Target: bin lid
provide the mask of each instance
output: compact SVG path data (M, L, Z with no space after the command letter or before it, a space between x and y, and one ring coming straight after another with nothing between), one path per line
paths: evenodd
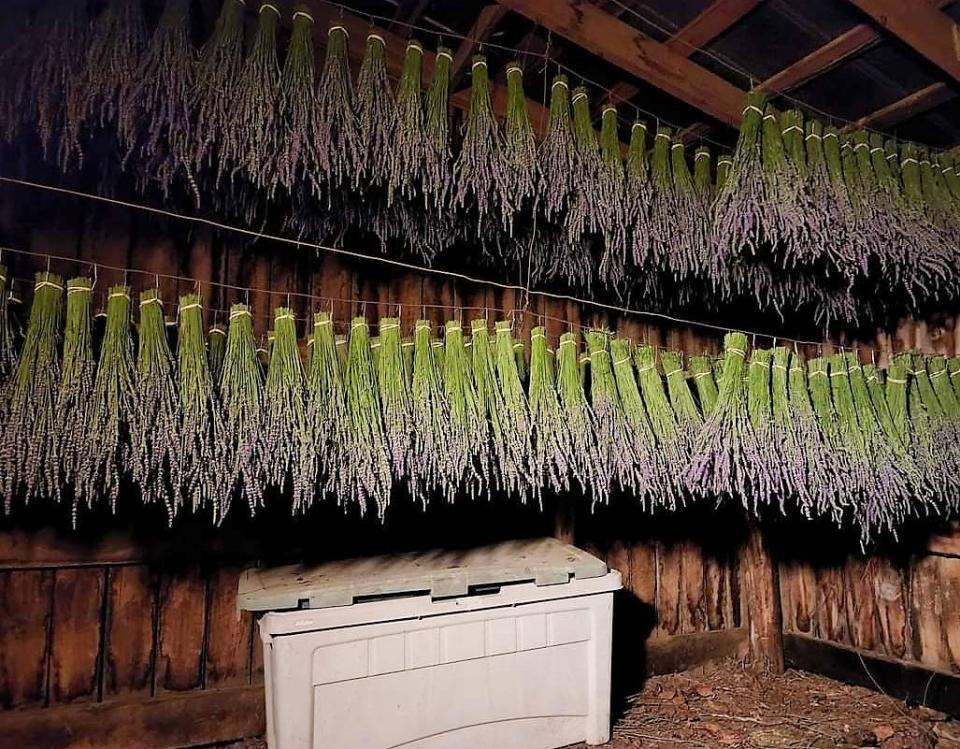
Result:
M434 598L457 597L505 584L531 582L539 586L563 584L571 580L600 577L608 573L608 567L604 562L584 551L551 538L510 541L466 550L438 550L326 562L315 566L293 565L244 571L239 582L238 605L241 610L259 611L346 606L382 598L429 593Z

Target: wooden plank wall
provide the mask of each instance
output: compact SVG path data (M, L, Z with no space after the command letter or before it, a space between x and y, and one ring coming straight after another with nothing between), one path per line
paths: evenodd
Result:
M238 566L258 558L254 551L199 564L183 562L182 547L203 540L168 538L162 548L128 532L78 544L68 535L0 528L0 718L59 709L134 704L169 706L178 695L219 695L261 689L262 661L250 617L236 615L234 601ZM535 295L528 302L513 291L386 268L379 264L233 240L205 229L145 219L120 208L65 203L55 206L0 187L0 244L76 259L50 265L65 276L93 272L93 262L185 278L180 280L96 269L98 293L105 299L107 285L128 281L136 288L159 283L172 313L177 295L199 287L206 301L208 323L224 321L231 302L250 301L259 335L268 329L274 307L290 303L304 331L312 310L329 307L342 327L356 314L370 319L399 314L406 325L423 314L438 326L451 317L499 317L512 312L521 331L543 323L551 340L578 324L604 326L637 340L694 354L719 352L720 339L691 329L648 324ZM581 505L553 508L561 535L597 553L623 573L625 590L617 599L616 672L622 689L631 689L648 672L682 667L718 657L744 655L749 614L744 526L736 519L686 513L670 518L654 518L620 509L592 511ZM895 563L881 556L828 561L780 560L783 629L956 671L960 660L960 636L949 618L960 611L960 556L915 557ZM906 325L892 337L879 337L881 347L913 345L954 353L956 331L946 326ZM202 720L193 738L213 741L243 735L258 717L220 728ZM2 259L25 284L46 261L7 254ZM196 702L207 715L230 715L224 704ZM306 289L322 300L313 302L295 295ZM214 283L254 289L249 292L222 289ZM98 724L83 712L76 725ZM181 738L167 737L165 746L178 746Z

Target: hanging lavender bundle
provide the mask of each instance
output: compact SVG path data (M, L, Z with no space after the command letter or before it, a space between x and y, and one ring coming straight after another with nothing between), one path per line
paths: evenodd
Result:
M346 466L349 478L347 484L356 495L362 512L369 500L374 503L379 518L383 519L389 502L392 483L387 443L383 427L375 373L371 351L368 324L362 316L352 320L349 342L348 361L345 377L347 410L349 414L349 461Z
M233 126L222 145L222 157L232 168L231 179L241 170L254 187L262 190L272 188L277 176L275 172L277 146L277 108L280 85L280 70L277 54L277 37L280 15L276 7L269 2L263 2L259 10L257 27L250 51L244 62L237 85L234 106ZM247 218L253 218L248 209Z
M599 454L602 460L602 470L610 475L612 481L624 491L644 497L649 496L653 482L652 465L649 460L643 461L635 454L635 443L629 422L619 396L606 334L600 331L589 331L585 335L589 352L590 382L590 396Z
M662 204L658 201L655 207L669 212L674 230L672 238L668 241L673 248L673 274L687 286L699 274L708 255L709 225L709 213L703 210L703 203L699 196L687 163L684 145L678 142L670 144L670 158L671 164L669 172L672 177L672 185L666 189L666 202Z
M11 65L6 77L13 82L12 89L7 92L12 98L5 97L4 120L7 125L7 138L11 138L18 127L30 117L34 117L45 159L57 158L61 168L67 165L76 145L65 133L67 110L65 93L73 87L80 74L89 41L90 25L85 4L64 0L49 4L38 14L37 25L42 32L39 42L30 34L24 34L21 41L26 68Z
M566 76L559 74L554 78L551 88L549 118L546 135L541 143L538 155L539 171L538 193L539 199L538 205L547 223L543 233L551 238L533 244L531 261L531 277L538 278L559 276L577 285L588 282L591 272L590 257L580 247L569 241L562 227L575 195L576 158L570 106L570 93Z
M556 492L568 489L575 447L571 431L571 425L564 413L556 387L552 363L549 355L545 329L538 326L531 331L531 354L528 396L531 427L531 480L539 495L540 487Z
M650 426L657 442L658 460L662 463L666 476L680 477L689 461L690 453L690 442L682 437L677 414L672 406L660 375L656 366L656 351L651 345L640 345L634 351L634 358L637 380L650 422ZM690 397L680 408L693 406L696 417L695 405ZM684 429L690 426L688 412L683 418ZM682 503L683 497L676 486L677 499ZM679 361L670 361L670 365L677 364L675 371L679 371Z
M176 175L183 170L193 187L189 150L194 142L192 100L195 88L196 62L189 31L189 0L167 0L157 27L134 76L124 82L120 109L131 114L119 122L120 143L125 152L124 165L136 151L143 173L139 178L143 188L149 180L156 180L164 197L168 197ZM200 195L195 195L198 205Z
M319 195L320 183L318 145L321 141L318 102L316 89L313 33L314 19L306 6L297 5L293 18L289 45L279 83L277 111L277 121L284 134L278 140L276 158L277 181L290 195L298 195L298 186L307 185L313 198Z
M955 453L952 447L955 443L955 432L947 419L947 414L936 394L923 357L919 355L913 355L913 363L910 395L914 402L911 406L911 418L918 412L922 412L926 424L923 428L927 430L929 435L929 444L934 454L941 480L936 482L945 489L945 499L952 504L957 504L957 493L960 488L960 468L957 464Z
M747 373L747 412L758 448L758 458L761 468L770 478L770 493L762 498L766 504L778 501L781 512L785 512L785 498L797 492L784 455L780 451L780 437L774 430L774 423L771 382L772 352L766 349L754 349L751 353L750 362Z
M181 415L177 376L174 358L167 339L162 300L157 288L141 292L139 306L140 316L136 370L137 414L130 424L132 453L131 476L140 488L145 503L161 503L166 509L168 522L172 522L181 505L180 483L181 467Z
M379 326L380 338L375 370L379 391L384 433L393 476L397 479L410 478L412 465L417 459L412 447L412 418L408 377L405 371L399 318L380 318Z
M656 264L654 268L656 272L682 282L687 274L691 259L680 248L674 246L681 232L687 230L686 226L680 227L674 213L674 205L672 169L670 157L671 131L665 127L658 127L654 140L650 163L651 202L649 217L649 226L651 238L652 258Z
M747 510L757 513L761 504L767 504L773 494L772 481L763 458L763 451L749 417L747 402L746 352L748 339L741 333L728 333L724 340L723 370L718 383L719 391L716 403L707 418L697 442L697 448L687 475L688 482L701 488L718 499L739 498Z
M508 229L513 210L512 197L509 192L508 169L503 158L503 144L493 109L486 59L478 54L473 61L470 105L461 150L454 167L456 186L455 206L461 210L467 210L476 217L477 237L482 240L485 251L489 251L483 233L488 220L500 219L504 229Z
M495 351L491 343L486 319L474 319L471 324L471 340L469 344L472 372L480 413L485 416L485 436L486 448L483 455L489 460L480 466L488 494L493 491L520 492L523 468L514 448L512 437L508 432L511 426L506 404L497 379Z
M238 499L246 503L252 516L263 505L267 469L264 464L260 434L263 421L264 401L263 378L257 355L252 315L247 305L235 304L231 307L220 389L224 422L224 451L228 472L223 495L222 515L226 516L233 491L237 492Z
M307 409L305 399L305 376L297 342L295 319L292 309L281 307L274 311L274 341L269 353L269 363L264 392L264 410L258 450L262 458L262 464L266 470L266 482L284 491L289 480L293 482L294 496L304 496L304 488L300 486L302 481L314 479L304 477L297 468L307 430Z
M85 446L88 412L96 371L93 349L92 320L92 281L88 278L71 278L67 283L66 319L64 332L62 376L57 397L57 412L61 424L56 447L56 457L52 459L53 464L59 467L61 483L69 485L75 484L81 451ZM60 497L60 483L55 488L56 496Z
M245 0L224 0L212 35L201 50L196 73L193 108L196 114L194 171L200 173L205 166L214 166L212 186L217 186L228 169L224 151L236 122L236 102L239 96L238 88L244 64L244 24Z
M619 399L628 424L635 458L639 462L638 471L650 477L649 488L640 495L644 507L653 510L659 505L673 509L683 500L677 478L670 474L665 452L661 450L651 424L634 375L632 358L629 341L619 338L612 340L610 350Z
M391 176L392 154L391 140L395 125L397 111L385 66L385 42L379 34L372 33L367 36L366 50L357 81L357 97L356 106L360 143L361 170L369 186L384 187L388 184Z
M423 48L417 40L410 40L407 45L401 77L397 87L396 102L397 111L392 139L388 194L391 204L398 193L404 200L414 200L421 183L423 172L427 165L427 142L421 78Z
M67 165L76 158L82 166L83 154L80 138L85 129L106 126L115 122L121 132L128 132L137 113L125 105L122 94L127 83L136 78L146 43L146 29L140 0L110 0L92 27L85 56L77 75L68 84L65 92L66 102L65 130L62 139L61 165Z
M614 289L621 289L626 281L628 238L630 220L626 188L626 178L620 148L617 111L614 106L608 106L603 110L600 139L600 170L598 175L599 199L604 209L603 226L604 248L600 263L600 274Z
M586 89L578 86L574 91L571 101L573 110L574 170L576 188L573 191L566 219L566 229L567 238L571 245L579 251L588 253L588 249L583 243L587 234L598 233L603 229L603 208L599 205L601 164L597 135L592 124Z
M27 501L37 497L56 496L59 481L56 451L61 425L58 419L57 403L61 376L58 337L64 284L60 277L48 272L36 273L35 291L28 325L19 362L7 383L2 397L7 404L7 416L0 442L0 494L4 499L4 511L10 513L15 494L22 490Z
M836 452L831 436L836 437L835 415L829 400L829 385L825 374L820 377L820 395L812 399L813 379L808 382L807 371L799 354L795 353L790 356L788 373L789 407L778 419L782 422L789 420L795 430L797 446L802 458L806 490L798 495L801 512L806 516L830 517L838 526L851 503L850 493L846 491L848 472L846 460ZM783 354L775 349L774 376L780 375L778 363L782 363ZM789 437L785 437L784 451L788 460L793 454ZM776 388L774 395L775 418L781 398ZM784 425L784 434L790 434L794 431ZM827 424L827 431L821 430L821 424ZM818 420L818 415L822 415L823 421ZM796 483L801 486L798 475ZM816 370L811 367L811 375Z
M581 378L576 338L575 333L569 332L561 335L557 358L557 388L563 419L569 435L571 449L566 453L572 474L584 491L590 492L594 503L599 502L605 504L609 502L611 475L607 472L605 461L599 450L594 415L586 396Z
M683 462L676 464L675 472L683 478L684 473L682 467L687 465L695 447L697 436L704 422L682 365L681 355L675 352L662 352L660 359L666 381L670 407L674 416L676 436L675 454ZM641 357L637 357L638 371L647 365L647 357L644 353L641 366ZM698 494L697 487L684 484L688 494ZM643 377L653 376L641 373ZM668 432L668 428L663 429Z
M782 512L785 508L785 502L787 498L796 503L805 517L810 517L811 505L809 470L807 458L807 445L801 440L812 437L808 433L802 432L795 415L791 400L789 377L791 353L787 347L779 346L769 351L769 392L771 416L769 420L757 419L767 429L779 461L772 472L782 489L780 504ZM751 387L762 386L762 372L754 373L751 368ZM762 393L754 397L755 402L762 399ZM828 470L826 464L817 468L822 471Z
M654 266L651 254L653 250L653 240L651 234L652 189L647 158L647 127L645 122L639 121L633 123L626 162L625 193L626 208L630 224L630 250L632 262L640 272L638 276L646 286L644 297L659 299L659 295L652 285L655 275L645 272Z
M810 262L807 256L810 241L809 229L806 224L806 217L812 209L812 204L802 188L803 183L800 171L796 164L788 160L780 125L774 108L768 104L763 118L762 135L762 166L766 183L767 208L766 219L772 223L764 225L764 232L772 252L772 261L777 267L790 268Z
M539 166L537 158L537 148L532 127L530 122L526 96L523 87L523 70L517 62L511 62L507 68L507 109L503 143L503 159L505 171L505 189L512 199L512 212L507 222L507 232L512 235L513 231L513 217L520 212L531 208L536 201L536 187L539 182Z
M308 399L307 430L301 464L305 479L301 485L302 493L295 496L295 508L304 510L314 499L314 482L321 484L325 492L342 503L351 487L347 481L347 470L340 465L347 460L350 434L343 369L329 312L315 313L310 361L307 379Z
M464 488L473 498L481 487L489 489L490 482L482 480L479 470L486 470L492 460L484 407L479 398L472 376L472 364L469 353L464 344L462 328L459 321L447 321L445 331L442 376L445 399L449 407L450 419L449 443L450 447L450 472L457 485Z
M726 269L744 253L754 255L759 251L768 229L776 226L776 217L770 206L762 164L761 137L764 97L761 92L752 91L747 94L747 100L729 175L718 193L714 209L713 225L714 229L713 241L714 247L706 273L715 290L726 295L731 292ZM776 236L767 238L772 242L777 240Z
M529 409L517 363L510 321L503 320L495 322L495 345L494 358L497 388L502 400L501 418L502 430L501 440L505 443L509 462L506 475L517 475L517 485L521 498L526 501L528 490L532 483L528 467L532 448L530 440L532 428ZM485 325L480 339L487 333Z
M451 50L445 47L440 47L437 52L434 63L433 75L427 96L424 117L424 144L423 189L425 205L434 219L445 213L453 186L453 175L449 141L449 85L451 65L453 60Z
M224 510L230 502L224 497L228 478L224 420L221 405L217 398L209 366L203 334L202 304L198 294L190 294L180 297L177 355L178 359L181 421L179 458L181 490L184 498L189 498L194 512L208 505L212 511L214 523L222 523Z
M219 390L220 382L222 378L227 341L227 332L220 326L216 324L210 328L208 339L208 358L211 375L214 385L215 390Z
M867 252L859 246L864 238L851 232L853 209L845 189L839 189L840 185L836 178L832 178L824 152L823 131L821 123L808 120L804 137L806 166L804 188L810 200L810 211L807 219L811 236L810 251L819 251L830 268L835 268L847 285L851 284L856 274L866 272ZM793 131L784 136L787 143L794 145Z
M432 492L443 492L448 500L452 500L460 476L451 464L452 460L449 435L451 428L449 409L444 396L439 365L434 356L435 351L430 338L430 323L426 320L417 320L415 326L411 390L411 415L413 446L413 454L417 456L412 465L412 476L411 487L413 496L426 506L428 498Z
M126 286L113 286L108 293L106 323L89 415L86 444L78 471L77 501L84 500L89 508L97 497L107 498L114 513L120 490L121 478L133 464L129 427L139 418L139 393L136 387L136 368L133 355L130 305L130 289Z

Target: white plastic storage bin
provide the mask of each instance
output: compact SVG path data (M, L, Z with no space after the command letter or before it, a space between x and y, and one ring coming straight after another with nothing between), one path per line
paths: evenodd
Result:
M589 554L550 538L506 543L468 551L422 553L328 563L314 568L292 567L245 571L239 586L240 607L254 611L266 611L259 623L264 652L268 747L272 749L548 749L582 741L597 745L609 740L612 594L621 587L620 575Z

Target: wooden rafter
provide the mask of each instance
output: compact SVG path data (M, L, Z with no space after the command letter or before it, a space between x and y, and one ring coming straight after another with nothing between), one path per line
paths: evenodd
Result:
M865 23L856 25L834 39L805 56L759 84L758 89L770 92L786 93L833 69L844 62L876 45L882 38L881 33L870 24ZM951 4L954 0L930 0L933 7L942 8Z
M678 31L666 42L666 46L678 54L688 57L711 42L730 28L759 5L762 0L714 0L693 19Z
M321 0L303 0L315 18L314 33L317 43L325 45L329 26L334 24L343 25L353 41L348 45L351 60L358 65L363 55L362 40L371 32L380 35L385 41L385 62L388 74L396 80L401 76L407 39L388 30L371 25L367 20L346 12L341 13L339 8L329 5ZM548 120L548 111L542 104L528 97L527 104L532 125L536 133L542 137ZM507 100L506 87L490 81L494 110L500 118L505 117ZM469 110L470 90L465 90L451 94L450 101L452 106L465 112ZM423 85L428 86L435 63L435 54L425 49L423 55Z
M417 24L425 12L430 3L430 0L401 0L397 7L393 17L393 21L390 25L390 30L407 37L416 36L412 32L412 26Z
M960 65L954 41L956 25L951 18L934 6L924 2L906 2L902 0L847 0L866 13L878 24L900 39L956 80L960 82Z
M499 0L501 4L580 46L589 50L611 63L724 122L734 126L739 124L744 102L745 92L718 76L597 7L574 0Z
M508 10L497 4L492 4L484 7L456 51L451 69L450 86L452 91L456 89L470 65L472 58L482 43L486 41L495 30Z
M956 97L956 91L949 85L941 82L937 82L910 94L855 121L846 129L871 128L878 129L887 128L928 111Z

